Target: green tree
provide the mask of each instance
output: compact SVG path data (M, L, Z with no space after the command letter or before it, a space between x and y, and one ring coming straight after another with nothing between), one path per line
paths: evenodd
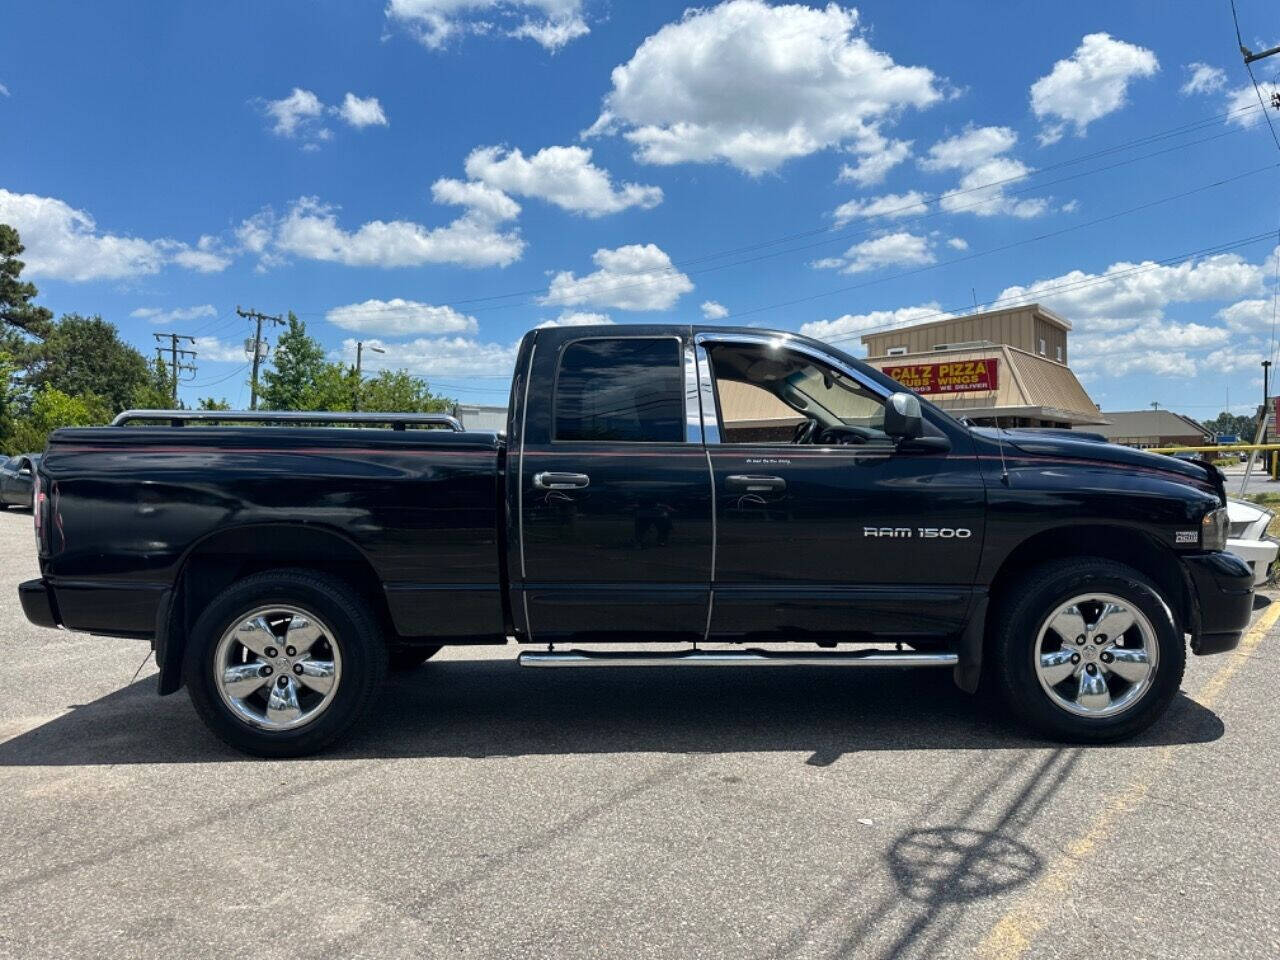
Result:
M26 377L27 384L36 391L49 387L73 397L92 395L105 399L112 410L117 413L131 406L139 392L153 381L147 362L138 350L121 340L116 326L99 318L68 314L59 319L42 343L36 346Z
M427 381L404 370L382 370L376 376L366 379L360 385L360 410L381 412L442 412L450 410L453 404L450 399L431 393Z
M169 366L160 357L156 357L150 366L148 379L137 390L130 404L136 409L173 409L174 378L169 371ZM182 404L178 403L176 407L181 410Z
M1202 425L1216 435L1235 435L1241 437L1241 442L1252 443L1258 426L1256 417L1234 414L1224 411L1211 420L1204 421Z
M348 411L353 409L353 401L355 389L354 368L338 363L329 362L324 364L317 372L314 379L304 392L299 409L311 411Z
M197 409L203 411L226 411L231 409L231 405L225 398L221 399L216 399L212 397L199 398Z
M15 426L9 447L13 453L40 452L45 448L49 434L57 428L70 426L88 426L104 424L110 420L112 411L104 398L88 394L73 396L46 385L34 393L27 413Z
M16 229L6 224L0 224L0 319L3 325L0 331L0 347L19 363L24 363L32 339L42 340L49 334L52 324L52 312L32 302L38 294L37 288L31 282L21 282L20 276L25 264L18 258L24 249Z
M290 310L286 331L279 336L269 367L261 372L258 391L260 408L275 410L315 409L306 406L308 395L322 375L326 364L323 346L307 333L305 322L301 321Z

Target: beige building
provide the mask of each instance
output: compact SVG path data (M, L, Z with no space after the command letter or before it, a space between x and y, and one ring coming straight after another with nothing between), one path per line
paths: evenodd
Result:
M1214 435L1191 418L1166 410L1108 411L1105 416L1109 423L1095 430L1114 443L1142 448L1154 447L1211 445L1215 443ZM1251 436L1246 442L1253 442Z
M862 336L868 354L867 361L949 412L983 425L1057 427L1106 424L1105 420L1067 364L1070 322L1042 306L1034 304L955 317Z

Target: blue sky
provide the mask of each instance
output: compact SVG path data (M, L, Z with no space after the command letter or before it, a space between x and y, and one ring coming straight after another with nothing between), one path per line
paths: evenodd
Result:
M1073 321L1072 363L1103 410L1162 404L1199 417L1257 402L1260 362L1271 346L1280 155L1238 56L1228 3L1158 1L1117 4L869 3L854 7L740 1L687 10L685 4L596 0L442 0L85 4L53 1L9 6L0 40L0 218L22 230L31 277L52 310L102 314L143 350L160 330L199 336L196 379L182 393L248 403L238 304L276 314L293 309L336 356L351 356L357 338L386 348L374 361L410 368L463 402L504 402L515 342L543 322L721 321L804 331L856 348L860 332L985 304L1037 297ZM1280 39L1280 16L1264 0L1238 0L1245 42L1257 50ZM1255 67L1266 91L1280 68L1280 55Z

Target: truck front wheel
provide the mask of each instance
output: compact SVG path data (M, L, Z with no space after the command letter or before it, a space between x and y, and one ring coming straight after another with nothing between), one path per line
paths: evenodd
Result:
M220 593L199 616L190 634L184 656L184 680L197 712L213 732L233 747L252 754L277 757L306 755L320 750L342 735L363 714L385 673L387 652L369 615L345 584L331 577L305 570L278 570L251 576Z
M1152 724L1166 710L1179 689L1185 666L1185 645L1156 586L1147 577L1127 566L1098 557L1050 562L1034 569L1006 590L997 615L991 651L994 674L1004 700L1018 718L1051 738L1073 742L1106 742L1131 737Z

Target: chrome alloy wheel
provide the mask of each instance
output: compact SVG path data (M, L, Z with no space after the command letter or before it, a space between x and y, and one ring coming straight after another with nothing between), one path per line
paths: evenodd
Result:
M217 646L214 659L215 681L221 698L237 717L255 727L272 732L298 728L315 720L331 703L341 678L341 655L330 630L317 617L300 608L276 605L253 610L232 624L223 634Z
M1075 597L1052 611L1040 627L1033 655L1036 674L1043 689L1057 707L1079 716L1097 718L1113 716L1128 710L1149 690L1157 668L1159 651L1156 633L1147 617L1130 602L1109 594L1088 594Z

